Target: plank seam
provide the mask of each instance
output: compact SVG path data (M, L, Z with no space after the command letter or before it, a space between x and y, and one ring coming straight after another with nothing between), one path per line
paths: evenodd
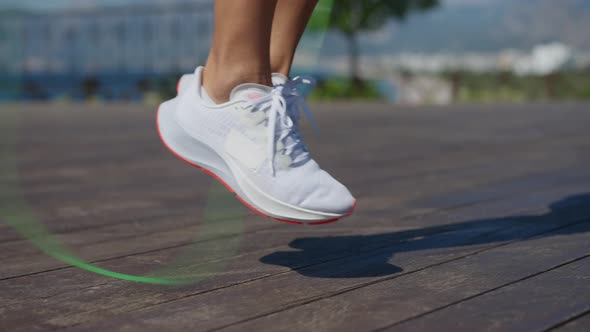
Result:
M511 193L513 194L502 196L497 196L493 198L483 198L478 201L461 203L421 214L402 217L400 220L404 221L431 216L444 213L449 211L453 211L480 204L499 202L519 195L516 193ZM171 246L142 251L111 257L90 261L91 264L107 262L113 260L141 255L156 252L162 250L175 249L194 244L195 242L186 242ZM76 268L67 264L60 267L13 276L0 278L0 281L9 280L28 276L35 275L67 269ZM282 225L274 225L257 230L248 234L255 234L261 231L265 231L276 228ZM234 235L228 235L196 242L198 243L204 243L230 237ZM555 186L549 185L538 188L535 192L536 193L543 191L555 189Z
M557 329L566 325L569 323L584 317L584 316L589 315L590 315L590 309L587 309L567 319L562 322L556 324L542 331L543 332L547 332L557 330Z
M550 268L510 282L501 285L490 289L467 297L462 299L428 311L412 317L407 318L383 327L373 330L373 332L380 332L402 324L410 321L418 319L447 308L476 298L512 285L519 283L546 273L585 259L590 258L590 254L587 254L580 257L559 264Z

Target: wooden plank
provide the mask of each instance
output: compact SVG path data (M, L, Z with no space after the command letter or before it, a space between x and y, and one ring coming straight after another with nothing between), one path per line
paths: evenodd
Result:
M92 217L93 213L102 212L107 208L116 209L116 214L108 216L118 224L125 220L120 220L119 215L133 217L135 213L139 214L137 219L142 218L142 211L148 210L152 213L156 214L163 209L177 209L184 204L193 206L203 199L206 193L199 184L209 185L207 182L191 181L189 185L179 185L178 181L170 182L168 178L158 186L151 184L146 186L141 177L129 184L131 189L125 188L126 184L113 184L110 189L114 191L113 195L101 195L101 200L97 205L96 198L96 192L90 188L86 188L85 192L94 193L93 201L80 196L76 197L76 191L85 188L73 188L70 199L66 196L53 194L48 197L44 195L35 200L27 191L27 200L34 201L44 198L39 203L35 204L36 212L41 213L50 226L55 218L57 227L65 227L72 224L87 227L89 222L94 227L100 221L89 218L80 219L80 214L73 213L73 217L68 216L67 211L60 213L68 207L81 212L84 217ZM485 196L478 193L484 193L487 199L518 187L545 183L547 181L552 180L558 183L583 174L584 169L573 168L542 172L533 176L528 168L508 175L495 172L486 173L479 171L471 172L463 170L461 174L465 177L459 181L456 176L450 177L437 177L431 180L414 180L410 178L404 181L397 182L394 191L401 193L395 196L402 197L405 201L425 198L438 195L447 198L449 191L455 191L454 201L449 201L450 204L433 204L432 200L425 202L434 207L464 204L467 197L458 188L472 187L478 183L482 182L490 189L484 190L480 188L475 191L471 189L473 199ZM128 206L117 206L115 202L126 202L122 198L130 199ZM371 195L367 195L373 211L377 208L371 199ZM391 208L392 199L389 194L387 208ZM531 161L531 167L535 166L537 161ZM419 192L415 189L424 187ZM166 190L175 187L174 191ZM423 197L415 197L416 193ZM431 186L435 181L436 187ZM50 211L43 214L45 209ZM476 193L480 197L473 197ZM503 180L502 184L496 183ZM70 223L67 219L73 219Z
M28 299L53 296L64 292L88 287L108 282L107 278L87 273L83 271L69 268L42 274L38 274L5 281L1 284L6 288L0 296L2 303L10 304ZM310 230L306 233L291 228L281 232L263 232L257 238L255 234L246 234L243 239L242 246L236 259L245 265L250 264L257 265L258 258L275 251L288 250L282 244L287 243L298 236L317 235L318 230ZM563 195L563 192L551 192L553 196L541 195L536 195L511 201L496 202L495 204L485 204L456 211L444 217L449 224L484 214L490 217L494 216L491 211L503 211L496 216L501 217L511 208L521 205L528 206L532 202L539 202ZM133 271L137 273L165 264L167 260L164 252L140 255L134 259L134 257L121 258L103 262L108 267L117 271ZM420 225L431 225L436 221L440 221L440 216L434 216L400 222L397 227L390 227L389 230L397 230L399 235L392 235L387 241L399 241L408 236L423 236L448 231L456 226L450 225L443 225L422 231L411 231ZM308 258L299 261L298 265L290 266L294 269L331 258L335 254L352 252L356 251L355 242L344 247L339 246L322 250ZM198 253L190 263L194 264L203 264L209 262L208 257L216 253L203 242L191 246L194 251ZM345 230L339 231L332 229L325 232L332 235L361 235L358 231ZM386 229L367 229L365 234L369 235L373 232L386 231ZM167 250L170 255L176 254L176 250ZM515 212L524 213L523 209L516 209ZM232 280L239 281L237 273ZM220 246L230 239L223 239ZM275 273L280 273L281 269L274 269ZM230 258L235 253L228 253ZM37 285L31 289L30 285ZM212 257L219 258L218 254Z
M351 288L355 288L391 278L397 274L402 275L453 260L501 245L507 239L523 238L564 225L573 217L566 212L563 216L554 216L543 222L517 223L505 231L506 223L494 224L484 227L473 227L469 224L446 233L425 237L440 247L429 249L416 247L416 243L383 239L390 246L379 249L370 247L381 242L371 237L361 243L365 248L359 252L359 243L352 242L350 249L358 255L339 258L335 257L324 263L300 267L294 272L276 272L261 279L266 273L252 273L253 262L243 256L238 265L230 265L229 274L216 274L209 284L199 284L186 289L156 289L152 287L138 287L124 283L114 283L106 287L100 287L55 297L35 303L24 303L6 308L3 319L9 322L26 308L32 321L59 326L67 326L93 320L110 319L90 328L109 329L127 324L138 324L137 328L147 321L155 326L173 321L179 324L192 324L197 320L202 330L253 317L263 313L303 303ZM381 262L389 256L395 251L396 265L401 267L404 271L392 270ZM308 278L309 274L318 276L325 270L323 278ZM336 283L329 276L341 276ZM82 310L77 303L88 303ZM127 311L134 311L128 314L119 314ZM449 247L441 250L445 244ZM342 247L336 249L342 253ZM417 234L410 233L412 238Z
M189 245L200 227L197 223L191 223L193 217L182 217L183 225L176 222L172 229L170 223L159 224L159 220L155 219L152 223L143 223L141 227L129 227L125 224L101 229L92 228L87 231L78 232L68 238L78 242L65 241L76 249L82 256L92 261L107 261L112 258L149 252L158 248L175 248ZM37 253L36 249L30 246L23 246L22 242L1 244L0 257L4 263L4 270L0 275L4 278L13 278L20 275L67 267L62 263L47 259L46 255L42 253ZM229 210L220 206L218 210L210 213L210 217L217 215L213 221L229 227L241 225L241 221L231 217L227 218ZM273 229L282 226L274 224L265 219L266 223L250 231L255 232ZM555 191L553 177L547 176L543 180L534 182L538 186L546 182ZM201 240L210 242L215 239L216 234L205 234L201 232L199 236ZM518 185L508 192L516 196L521 194L522 189ZM527 187L525 192L532 189L543 190L543 187L536 187L531 184ZM570 190L575 190L575 186L571 187L563 178L559 177ZM579 178L574 180L575 184L579 185L586 182ZM29 255L27 261L23 262L21 258L24 255ZM221 237L231 236L231 232L222 234ZM370 226L375 227L379 222L373 222ZM380 223L389 223L389 219L385 219ZM222 203L224 193L220 192ZM243 232L236 235L243 238ZM239 210L232 215L239 215ZM439 221L432 217L430 220ZM133 242L134 238L141 239ZM444 205L440 209L445 210ZM152 224L157 226L150 228ZM370 225L362 225L366 228Z
M478 316L504 317L497 312L519 300L514 297L503 298L497 303L477 307L467 313L449 310L455 306L463 308L459 302L475 297L476 302L479 295L514 284L520 281L590 255L590 248L587 244L590 239L590 220L583 223L549 232L532 239L499 247L444 264L364 287L347 290L316 301L239 324L233 325L230 331L256 330L264 326L279 326L278 330L336 330L350 331L383 329L388 326L394 332L403 325L402 331L477 331L491 329L493 322L479 321ZM590 288L578 287L577 291L582 298L590 298ZM516 331L537 330L526 327L528 322L522 317L524 321ZM536 294L532 292L523 296L524 301L534 301ZM524 307L512 313L529 312ZM543 310L531 309L542 314ZM507 311L505 317L512 317ZM330 319L320 319L329 315Z
M208 186L207 179L200 174L188 173L183 173L183 177L176 177L172 182L170 176L165 176L164 180L149 184L145 184L145 177L141 176L132 181L120 183L114 181L102 190L98 188L76 184L69 190L67 195L51 192L35 195L27 187L27 199L36 203L35 208L40 212L47 210L47 221L51 224L52 218L61 221L55 226L67 225L68 215L55 210L79 205L85 215L92 216L93 210L101 211L104 205L111 206L122 199L131 200L128 207L123 206L116 211L118 215L134 207L130 204L141 205L132 211L131 216L152 207L151 213L166 207L167 200L175 199L171 203L175 203L174 210L182 204L197 204L206 193L200 186ZM416 179L409 177L404 180L397 181L394 188L389 187L389 206L382 206L387 209L392 204L391 191L399 192L404 201L420 199L415 195L426 196L443 195L451 190L460 193L460 188L471 187L480 182L497 191L504 189L493 182L502 181L513 187L519 184L527 185L521 182L510 185L510 182L518 182L518 176L527 176L529 181L539 181L534 177L530 175L531 170L537 164L538 160L531 160L526 168L514 171L509 174L501 174L476 168L471 170L456 170L461 172L462 180L458 179L457 175L427 179L423 177ZM583 170L569 169L542 172L536 177L572 177L578 174ZM86 220L80 220L74 216L73 224L77 225ZM98 205L96 201L96 188L102 201ZM368 201L377 193L372 189L373 194L365 195ZM77 193L81 190L87 193L83 195ZM90 220L94 226L98 221ZM381 177L380 182L388 182ZM191 179L187 185L186 177ZM103 194L104 189L109 191ZM174 191L168 190L175 187ZM434 188L433 183L438 184ZM198 178L193 181L192 177ZM116 220L117 224L122 221ZM433 172L437 171L435 167Z
M495 331L542 331L553 326L578 314L590 310L590 256L559 267L475 298L470 299L428 315L387 329L391 331L442 330L455 330L472 331L476 330Z
M77 187L79 188L74 187L72 192L71 195L74 195L79 196L81 195L77 192L80 190L87 192L92 193L92 190L89 190L92 188ZM55 201L57 202L61 202L68 199L65 197L59 195L55 195L55 193L52 193ZM137 183L132 183L132 186L130 187L139 187L141 190L141 184ZM29 199L32 199L33 201L37 201L40 199L35 199L30 197L31 193L29 191L28 195ZM441 187L446 187L445 183L444 183L441 181L440 180ZM374 203L373 202L371 207L374 211L376 207ZM432 192L436 191L436 188L430 188L429 190ZM111 189L120 189L120 187L116 186ZM383 183L384 182L383 179L378 179L378 181ZM115 222L120 223L120 220L115 220ZM65 223L61 222L59 224L59 225L63 225ZM135 194L132 192L128 194L131 195ZM46 194L43 198L47 199ZM94 221L93 219L92 222L96 223L95 219ZM396 183L396 187L400 185ZM157 192L158 190L159 192L158 188L155 188ZM60 221L63 220L63 218L61 218ZM560 159L558 158L552 158L555 159ZM145 209L141 209L144 211L145 211ZM125 185L125 183L121 184L124 185ZM406 189L404 188L402 187L402 189ZM409 195L405 195L403 196L407 196ZM526 169L529 171L531 170ZM109 159L107 158L106 158L107 160ZM466 172L461 172L464 173ZM457 181L452 181L455 182ZM376 201L378 200L373 200Z
M88 257L92 260L104 260L111 256L117 256L124 255L127 251L134 253L153 249L152 245L157 244L162 247L177 246L190 242L191 236L198 227L189 215L200 215L199 209L181 209L181 213L187 213L187 217L176 217L173 226L169 223L159 224L157 218L148 218L154 221L142 224L146 227L134 227L128 228L124 220L116 219L116 216L109 216L104 219L115 219L107 224L115 224L114 226L100 228L92 227L88 228L87 223L93 224L92 218L77 227L83 231L70 234L70 238L79 241L69 244L81 246L75 248L83 253L92 253ZM51 265L57 262L47 261L44 254L37 255L37 261L30 257L30 264L24 266L18 257L24 254L34 254L35 249L29 246L22 246L22 242L6 243L1 245L0 255L5 263L4 278L13 276L17 274L25 274L43 270L57 268L64 265ZM544 174L539 180L539 176L530 177L520 180L507 181L496 185L498 193L509 192L513 195L518 195L520 191L534 189L539 190L546 186L552 186L560 182L566 184L571 181L578 183L582 180L576 177L582 170L577 171L560 171L555 174ZM439 204L438 209L443 209L463 204L456 200L446 204ZM174 209L174 205L166 207L161 205L158 210L167 211L164 215L167 219L172 216L168 212ZM259 224L261 229L283 226L271 224L266 219ZM468 199L467 203L476 202L472 198L477 191L472 189L470 194L464 196ZM132 237L145 236L139 244L127 241ZM485 189L487 196L481 196L480 200L487 200L494 191ZM134 222L143 218L141 213L136 218L130 217L129 221ZM149 235L159 239L159 241L151 241ZM10 256L17 260L12 264L9 260ZM103 246L107 246L108 250L99 250ZM76 222L80 219L73 217L71 221ZM29 268L41 269L30 272ZM397 211L391 207L389 213ZM231 196L228 201L236 201ZM436 212L437 209L432 208L430 212ZM155 224L155 229L148 227ZM173 231L165 231L172 227ZM170 238L173 242L165 242ZM122 242L122 247L116 244ZM379 223L372 223L373 227ZM421 213L426 212L420 208ZM259 228L254 227L253 231Z
M103 126L108 128L110 123L111 128L112 126L112 121L107 121L110 119L107 117L102 118L103 122ZM92 190L84 190L85 188L83 187L81 188L72 188L74 189L78 189L75 191L81 191L79 190L90 192L92 192ZM54 199L59 200L59 199L64 200L64 197L60 197L58 196ZM77 192L73 192L72 195L81 195ZM100 158L98 159L107 160L111 160L108 158ZM44 125L47 123L43 120L42 125ZM135 186L139 185L137 183L133 183L134 187ZM378 182L382 182L383 179L379 179ZM93 120L97 120L94 118L98 118L95 115ZM96 151L92 150L93 154ZM111 135L107 135L108 138ZM105 145L109 145L107 144L102 144ZM152 124L150 123L150 125L154 125ZM86 189L90 189L92 188L88 188ZM133 119L133 117L130 118ZM31 198L30 195L29 198ZM119 111L121 110L116 110ZM116 189L118 188L113 188Z
M104 125L104 126L108 127L110 122L112 122L113 121L108 121L109 119L108 117L103 119ZM39 125L45 126L46 124L46 122L44 121L39 123L41 124ZM95 120L96 120L97 117L96 116L92 119ZM74 193L74 195L79 195L78 193ZM85 188L78 188L79 190ZM110 125L112 128L112 123ZM63 200L63 196L61 199ZM118 109L117 111L119 111ZM85 114L84 116L86 116ZM132 116L131 118L133 118ZM110 138L110 135L109 136ZM108 158L107 159L108 161Z
M548 330L550 331L555 332L586 332L590 330L590 311L588 311L575 317L570 320L560 324L555 324L557 325Z
M505 202L460 210L443 217L448 211L422 218L424 209L470 204L492 198L501 190L531 188L550 167L555 167L554 184L559 184L568 178L566 165L587 163L586 156L575 154L588 146L583 123L575 108L558 112L544 106L531 118L531 112L510 115L507 109L474 115L471 108L460 112L428 112L388 113L381 106L361 115L353 109L339 113L338 120L357 124L344 134L333 127L328 129L327 140L316 145L327 160L323 162L357 186L368 200L361 210L355 222L322 228L324 232L337 236L355 236L375 232L407 229L412 222L426 227L458 220L460 215L474 214L476 219L496 212ZM263 294L262 278L278 278L290 284L298 281L288 271L289 278L281 279L286 268L256 264L258 258L287 248L279 245L299 236L309 236L311 231L293 231L291 227L277 227L269 230L252 228L246 238L249 246L237 255L223 256L229 267L220 272L210 267L201 269L216 279L206 281L198 286L179 290L144 288L98 278L73 269L67 269L25 277L21 280L10 280L11 288L20 292L6 292L13 301L30 294L31 283L42 289L32 293L48 299L27 303L33 305L28 324L47 327L55 325L64 326L101 318L109 318L113 314L166 302L220 288L232 288L255 282ZM39 132L49 134L63 127L63 116L73 123L84 122L98 124L89 137L100 137L101 129L113 127L113 118L80 113L70 120L70 112L42 116L32 125L44 130ZM132 267L131 272L144 272L145 268L158 265L157 261L172 256L173 249L128 256L134 253L132 244L120 251L126 256L106 261L107 266L118 268ZM91 163L113 156L110 162L120 163L127 172L137 164L127 157L125 148L112 152L100 147L118 142L122 137L113 136L100 141L91 151L83 151L84 144L78 145L78 150L88 154L76 162L79 167L85 168ZM123 128L133 130L131 142L144 147L152 145L144 132L152 123L144 120L144 115L123 111L118 128L107 132L115 134ZM315 257L309 255L294 263L296 269L320 270L332 260L338 261L355 252L353 247L335 247L332 252ZM52 173L40 173L34 163L38 150L30 149L22 168L32 176L28 186L32 190L46 190L60 183L51 183ZM74 176L71 186L52 191L40 192L34 202L36 207L51 211L68 195L75 195L76 185L85 183ZM99 218L91 218L86 226L93 227L104 236L117 235L125 227L107 226L101 229ZM163 241L147 238L156 247L164 248L181 232L161 233ZM332 285L311 283L307 284L321 295L320 288L351 285L340 280ZM352 148L367 151L356 160L346 159L345 151ZM391 213L409 214L414 218L402 220L396 218L399 226L391 227ZM351 262L340 270L346 273L365 272L362 267ZM499 172L486 164L504 160L512 166ZM165 164L157 162L146 167L143 177L158 169L166 170ZM365 176L358 176L357 171L378 163L380 169ZM91 172L118 174L107 162ZM82 227L73 234L79 242L92 234ZM514 174L529 174L537 169L542 172L519 183ZM533 202L515 199L512 211L525 202L520 208L527 210ZM48 305L63 306L63 315L52 320L51 315L61 312L47 309ZM509 227L510 222L483 231L479 236ZM39 204L50 195L57 194L52 206ZM115 190L140 183L131 182L105 187ZM137 232L151 232L155 236L160 228L145 226ZM496 190L469 189L474 185L487 184ZM18 311L16 307L2 309L12 319ZM390 151L408 151L407 155L393 153L393 158L381 158ZM42 139L30 139L23 143L29 146L43 143ZM57 143L69 139L66 133L55 139L55 149L59 150ZM190 200L175 200L177 208L186 207ZM510 144L504 159L493 158ZM196 264L215 265L212 261L197 260ZM387 237L382 244L400 240L395 237ZM372 244L362 250L378 252ZM92 182L87 182L87 187L80 187L85 191L92 189ZM178 222L181 226L190 224L186 218ZM334 115L326 113L325 117L333 123ZM539 145L540 132L547 136ZM46 118L52 118L53 124L47 127ZM151 147L142 151L149 153L156 152ZM441 251L439 259L451 253ZM280 289L274 281L270 289ZM152 203L148 208L156 210L158 206ZM114 212L107 212L103 216L112 216ZM233 298L229 290L224 296ZM364 140L353 139L361 134ZM460 180L465 173L469 180ZM441 227L442 232L454 231ZM46 184L34 188L40 181ZM497 181L506 181L503 187ZM476 236L465 229L469 236ZM100 242L100 234L94 238ZM93 250L102 250L96 245ZM300 293L306 295L307 288Z
M467 219L480 217L482 213L490 217L494 216L494 211L498 211L497 215L501 216L518 212L523 213L527 212L532 213L536 210L543 211L545 202L550 202L560 197L585 188L585 181L577 181L575 186L567 185L556 188L551 187L549 191L537 188L535 194L520 193L516 190L511 193L515 195L506 197L507 201L488 202L484 204L463 209L448 211L441 210L440 213L426 214L398 218L395 224L391 225L391 217L371 217L376 221L369 227L365 224L358 230L354 230L358 224L352 220L347 223L337 224L331 227L325 227L321 229L333 233L350 232L356 232L356 234L369 233L382 230L393 229L399 230L430 226L434 224L451 223ZM300 227L288 228L287 232L294 237L306 234L310 232L316 232L320 229L304 230ZM128 231L128 236L146 234L141 227L136 226ZM264 235L271 231L275 232L284 229L284 227L270 228L260 230ZM224 223L233 223L232 219L225 220L217 220L222 227ZM215 240L207 234L203 234L204 241ZM125 234L123 229L116 229L110 233L121 232ZM227 212L225 207L219 207L224 210L217 213ZM383 223L383 227L374 227L379 223ZM359 215L351 219L363 217ZM157 233L165 237L165 233ZM181 232L186 229L180 228Z

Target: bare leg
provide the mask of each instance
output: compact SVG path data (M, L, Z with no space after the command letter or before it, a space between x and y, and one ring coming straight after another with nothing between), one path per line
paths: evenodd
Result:
M217 103L228 101L231 90L236 86L242 83L257 83L271 86L271 68L269 60L271 30L277 0L215 0L215 18L213 42L204 73L204 86L211 98Z
M270 50L270 61L272 71L288 76L290 72L295 52L301 38L318 0L278 0L273 20Z

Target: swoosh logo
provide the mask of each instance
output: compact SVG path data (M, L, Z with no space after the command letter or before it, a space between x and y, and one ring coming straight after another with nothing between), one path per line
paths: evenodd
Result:
M227 136L224 147L227 154L234 158L244 166L254 171L259 168L266 158L266 154L262 148L240 132L232 129Z

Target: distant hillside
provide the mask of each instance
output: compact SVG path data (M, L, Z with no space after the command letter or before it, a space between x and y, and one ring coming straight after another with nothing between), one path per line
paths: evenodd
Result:
M579 50L590 51L590 0L441 0L442 6L433 11L412 16L400 24L393 22L380 31L368 34L362 41L364 53L395 53L404 51L421 52L465 52L472 51L491 52L508 48L528 50L536 44L557 41L565 43ZM44 1L32 0L0 0L0 10L8 8L22 8L57 11L75 8L84 8L88 9L107 6L130 5L140 5L206 2L209 3L213 0L87 0L83 1L61 0ZM346 45L339 35L331 32L327 37L324 54L341 54L346 52Z
M403 51L420 52L466 52L470 51L483 52L491 52L508 48L528 50L536 44L554 41L561 41L579 50L590 51L590 0L509 0L481 1L454 0L431 12L418 14L399 24L393 22L384 29L367 35L362 42L365 53L395 53ZM326 53L341 53L345 51L345 45L342 39L335 34L330 34L327 41L330 46Z

